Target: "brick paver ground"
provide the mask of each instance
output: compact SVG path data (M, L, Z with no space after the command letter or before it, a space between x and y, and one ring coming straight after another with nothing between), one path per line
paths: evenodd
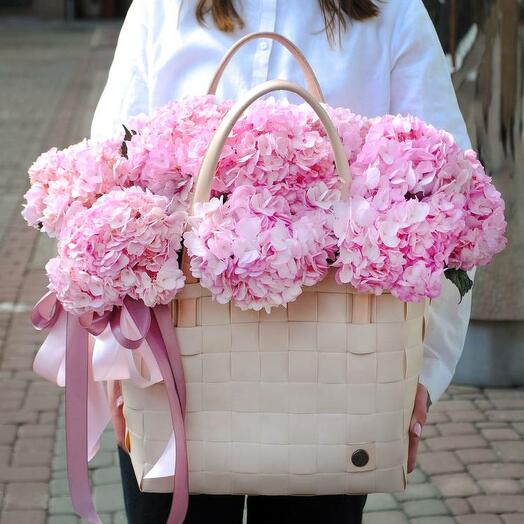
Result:
M118 26L52 23L18 20L0 20L0 262L0 495L0 524L72 524L79 521L71 512L65 470L62 391L37 377L31 372L32 360L43 335L33 331L29 323L29 308L45 290L44 263L53 253L53 245L24 224L19 214L21 197L27 185L26 171L32 160L42 151L54 145L66 145L77 141L87 134L95 103L104 83ZM408 489L402 494L371 495L366 509L365 524L522 524L524 520L524 389L497 390L452 386L441 401L433 407L423 437L417 470L411 475ZM109 429L104 436L100 452L91 465L95 501L105 524L125 522L113 436Z

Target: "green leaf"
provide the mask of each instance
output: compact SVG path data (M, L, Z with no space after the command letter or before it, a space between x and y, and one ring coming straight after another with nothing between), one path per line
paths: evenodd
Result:
M462 302L463 297L472 289L473 281L469 277L466 271L459 269L451 268L447 268L444 273L447 279L451 281L457 288L460 294L460 302Z

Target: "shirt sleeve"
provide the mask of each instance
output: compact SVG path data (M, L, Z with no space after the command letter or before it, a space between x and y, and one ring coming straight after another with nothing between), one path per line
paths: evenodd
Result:
M107 139L118 133L129 116L133 116L148 112L147 51L147 19L146 6L150 0L133 0L122 27L106 84L94 114L91 129L91 138L97 140Z
M392 39L391 54L391 92L390 111L394 114L411 114L451 133L460 147L466 149L471 147L465 123L460 111L452 83L448 64L432 22L421 0L405 0L405 13L399 13L397 26ZM441 295L432 301L429 309L420 382L426 386L433 402L437 401L450 383L463 349L471 312L471 291L460 301L458 289L445 278ZM474 275L474 270L469 273L471 279Z

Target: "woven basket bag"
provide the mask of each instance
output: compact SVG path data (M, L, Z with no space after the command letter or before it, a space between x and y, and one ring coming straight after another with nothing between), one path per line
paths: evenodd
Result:
M350 285L337 285L333 270L316 286L306 287L297 300L268 312L243 311L232 304L220 304L194 279L184 287L173 303L173 318L180 347L187 386L186 432L189 462L189 488L191 493L267 495L309 495L393 492L405 489L409 426L422 358L427 303L405 303L389 294L377 296L357 293ZM172 492L173 477L149 479L144 477L161 455L172 433L169 405L163 382L143 389L127 381L122 382L127 445L140 489L149 492ZM290 90L305 99L319 115L333 146L339 176L350 182L349 169L339 137L329 117L314 96L294 84L277 79L258 86L233 106L219 127L204 158L195 191L194 202L207 201L222 147L234 123L254 100L274 90Z

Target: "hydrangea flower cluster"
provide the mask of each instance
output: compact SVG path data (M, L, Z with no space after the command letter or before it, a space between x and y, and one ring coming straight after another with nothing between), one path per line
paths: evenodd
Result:
M437 129L416 118L389 115L372 120L361 150L351 166L353 178L350 201L337 203L335 207L335 233L338 239L339 255L335 265L339 282L351 283L358 291L379 294L387 290L404 301L418 301L425 297L435 298L441 293L442 275L446 268L470 269L474 266L488 263L492 256L505 247L504 203L472 151L462 152L448 133Z
M113 190L102 196L90 207L69 216L58 245L58 256L50 260L46 267L50 281L49 288L55 292L65 309L76 314L92 311L100 314L122 304L126 296L141 300L148 306L169 303L183 286L185 279L178 266L177 252L181 247L180 240L187 217L184 211L172 211L171 201L166 197L152 194L148 189L134 188Z
M504 203L473 151L462 152L448 133L438 130L416 118L388 115L370 120L343 108L326 108L337 129L351 169L353 180L348 198L341 201L339 180L334 165L331 145L316 114L307 106L269 99L256 101L237 123L229 135L217 169L210 202L198 206L185 238L193 272L221 303L232 300L241 308L267 309L296 299L303 286L316 284L333 264L339 283L351 283L358 291L379 294L387 291L407 302L440 295L443 273L451 267L463 271L487 263L506 246ZM150 117L137 117L129 122L125 135L103 142L84 141L63 151L53 149L39 158L30 169L31 186L23 213L27 221L59 240L59 256L48 265L52 287L69 308L79 311L108 309L123 299L124 293L151 303L168 301L183 284L176 257L194 182L210 139L232 102L217 102L213 96L187 98L161 107ZM147 221L154 237L150 249L145 247ZM126 241L132 249L144 248L139 256L127 251Z
M86 140L62 150L53 149L41 155L31 167L29 171L31 186L25 196L26 202L22 215L31 226L40 228L52 238L59 237L64 221L72 206L77 210L78 206L88 208L102 195L115 188L128 186L131 182L128 177L128 171L125 165L126 160L119 152L122 142L121 138L99 142Z
M314 190L310 196L306 195L307 203L299 214L293 214L285 197L267 187L240 185L234 189L225 202L223 197L213 198L208 202L196 205L196 214L189 219L193 230L184 233L184 241L191 259L191 271L221 304L231 300L242 309L269 310L274 306L284 305L293 300L301 293L303 285L314 285L324 277L329 265L329 260L334 258L335 241L332 225L332 215L317 204L326 201L326 195L334 196L325 186L326 194L318 195Z

